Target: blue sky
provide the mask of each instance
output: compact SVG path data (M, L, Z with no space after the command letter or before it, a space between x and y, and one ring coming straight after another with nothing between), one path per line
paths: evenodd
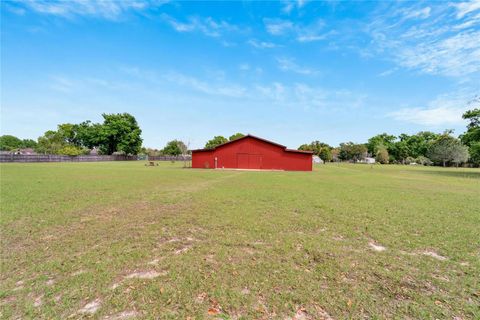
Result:
M422 130L441 131L448 128L459 134L466 128L460 114L474 106L468 103L480 92L480 1L460 2L341 2L332 1L230 2L105 1L72 0L68 1L1 1L1 133L27 138L36 138L59 123L101 120L101 113L128 112L136 117L142 128L145 147L162 148L167 141L177 138L189 142L192 148L200 147L215 134L227 136L236 132L251 133L293 147L317 139L334 145L346 141L363 142L377 133L414 133Z

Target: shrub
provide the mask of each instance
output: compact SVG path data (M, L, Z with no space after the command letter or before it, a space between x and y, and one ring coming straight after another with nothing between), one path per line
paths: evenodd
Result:
M405 159L405 164L409 164L417 162L416 161L416 159L412 157L411 158L410 156Z
M377 152L376 159L376 161L382 164L388 164L389 162L389 155L387 149L383 148Z
M81 148L69 145L62 147L58 152L58 154L72 156L77 156L85 153L86 152L82 149Z
M420 156L415 159L415 162L422 165L429 166L433 165L433 162L428 158L424 156Z

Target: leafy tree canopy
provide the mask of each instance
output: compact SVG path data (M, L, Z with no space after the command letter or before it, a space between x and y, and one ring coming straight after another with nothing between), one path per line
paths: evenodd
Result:
M381 148L386 148L387 150L391 150L396 139L396 137L392 135L388 135L387 133L383 133L378 135L377 135L369 139L368 138L367 146L368 152L373 155L376 155Z
M212 149L219 145L223 144L224 143L228 142L228 141L225 137L221 136L215 136L215 137L207 142L205 146L206 149Z
M14 136L10 135L4 135L0 136L0 150L4 151L8 151L20 148L22 147L22 140Z
M365 144L356 144L352 142L348 142L346 143L341 143L340 145L339 158L342 160L352 160L356 162L356 161L364 159L366 155L368 150Z
M469 110L463 114L463 119L470 121L467 126L467 130L461 137L462 142L468 146L470 146L475 143L480 141L480 108Z
M229 137L229 141L231 141L241 138L245 136L243 133L236 133L234 134Z
M384 147L380 148L379 148L376 155L376 161L382 164L387 164L389 161L389 157L388 150Z
M308 151L312 151L315 155L319 156L322 160L327 161L331 161L332 157L332 152L331 154L332 147L329 145L320 141L316 140L317 141L313 141L309 144L304 144L299 147L298 150ZM324 159L325 156L328 159Z
M162 153L166 155L170 155L177 156L182 154L186 154L186 152L187 148L184 142L177 140L173 140L169 142L168 142L166 146L162 149Z
M443 134L433 142L428 154L428 158L435 162L440 163L444 166L448 163L453 163L457 165L467 161L469 156L468 147L463 144L460 140L455 138L451 136L451 132L447 131Z
M102 114L104 122L100 129L99 144L102 153L109 154L113 154L114 152L128 154L132 155L137 154L140 150L142 145L141 130L137 123L136 119L131 115L127 113L117 114Z

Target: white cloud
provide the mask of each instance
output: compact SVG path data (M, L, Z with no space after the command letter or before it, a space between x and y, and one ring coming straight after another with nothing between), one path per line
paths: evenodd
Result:
M293 23L292 22L287 20L271 19L264 19L264 22L267 32L273 35L283 35L289 32L295 28Z
M414 10L407 13L405 17L408 18L416 18L425 19L429 17L430 15L431 9L430 7L426 7L418 10Z
M309 42L325 40L332 36L337 34L337 31L333 30L331 30L327 32L322 34L320 33L307 33L299 34L297 38L298 42Z
M213 95L225 96L235 98L243 97L246 93L246 88L242 86L233 84L216 84L209 82L203 81L194 77L185 75L177 72L173 72L165 76L165 79L178 85L189 87L195 90L206 94Z
M275 43L263 41L258 41L254 39L250 39L247 43L256 48L265 49L274 48L279 46L275 44Z
M415 6L394 10L390 8L391 13L383 10L375 12L373 22L367 26L367 33L372 39L373 46L369 46L364 52L368 56L381 55L393 60L399 65L408 69L417 70L422 73L455 77L462 77L480 72L480 30L475 26L480 26L480 16L462 14L463 19L454 19L456 12L451 6L438 6L433 9L419 8ZM424 19L413 24L407 19L413 17Z
M383 77L387 76L391 74L392 74L398 70L398 69L399 68L395 67L393 68L392 68L380 73L379 75L378 73L378 76Z
M76 16L86 16L99 17L112 20L116 19L122 14L128 11L141 11L151 7L157 7L162 5L167 1L145 1L127 0L123 1L107 0L74 0L62 1L58 0L54 1L40 0L27 0L21 3L26 8L30 9L39 13L64 17L69 18Z
M457 10L457 18L462 18L466 15L470 13L475 11L480 10L480 0L472 0L472 1L457 3L453 4L453 5Z
M290 0L286 0L288 1L284 1L284 5L282 9L282 11L288 14L290 14L293 9L295 8L299 9L303 7L307 2L307 0L296 0L292 1Z
M289 71L300 74L307 75L312 75L317 73L317 71L312 69L300 66L296 63L294 59L288 58L278 58L275 60L277 60L279 68L283 71Z
M463 124L462 114L468 109L474 108L475 106L468 103L472 96L472 93L461 92L453 94L441 95L432 101L425 107L403 108L387 114L387 116L399 121L411 123L426 126L436 127L450 125L456 125Z
M207 36L212 37L220 37L224 33L235 31L239 31L237 27L226 22L222 20L221 21L217 21L210 17L203 18L197 17L191 17L185 22L181 22L166 14L162 14L162 18L175 30L178 32L198 32L202 33ZM223 43L228 45L231 43Z
M396 120L427 126L437 126L452 125L461 124L462 120L461 115L464 109L460 108L450 108L443 106L433 108L409 108L401 109L397 111L391 113L388 115Z
M319 19L310 24L304 25L298 24L294 24L292 21L279 19L264 19L263 21L267 32L275 36L282 36L293 35L295 39L299 42L310 42L315 41L324 40L333 35L337 34L336 30L331 30L327 32L324 31L325 26L325 22L323 20Z

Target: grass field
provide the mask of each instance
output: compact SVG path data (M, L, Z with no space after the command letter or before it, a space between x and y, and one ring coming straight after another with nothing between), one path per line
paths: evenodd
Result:
M119 319L135 318L196 319L206 318L225 319L341 319L350 318L393 319L480 319L480 170L430 167L343 165L327 165L315 168L315 172L255 172L182 169L180 164L163 163L158 167L145 167L143 162L115 162L111 163L1 164L1 220L2 260L0 300L1 318L48 319L80 318Z

